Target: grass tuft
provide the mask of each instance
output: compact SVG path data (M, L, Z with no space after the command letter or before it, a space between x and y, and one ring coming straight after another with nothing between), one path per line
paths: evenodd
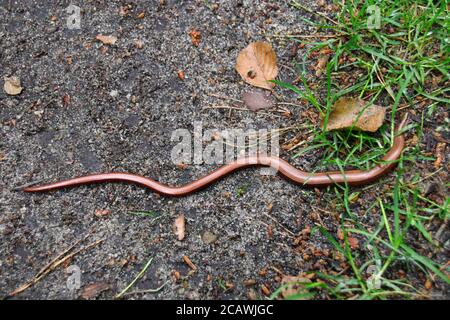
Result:
M352 130L325 132L311 123L310 128L315 136L306 147L293 156L299 156L314 150L322 152L321 160L316 166L316 170L354 168L366 170L372 167L391 145L394 134L395 119L400 119L400 113L410 112L423 120L409 125L406 130L415 134L417 142L407 147L399 160L395 175L360 190L350 190L348 186L329 187L336 193L328 201L340 215L343 239L336 239L333 231L321 227L313 230L327 239L337 254L342 256L348 268L345 273L328 274L316 271L316 280L307 286L308 295L342 299L427 298L428 294L423 283L417 283L418 278L431 279L444 285L450 285L448 264L440 265L432 259L444 245L431 234L427 227L432 220L439 219L444 223L449 217L450 197L446 198L442 203L428 198L420 189L420 184L438 172L426 176L420 171L411 171L417 162L433 163L435 159L421 150L420 145L424 135L424 121L434 121L438 107L449 104L449 35L450 25L449 8L446 1L406 0L384 1L334 1L335 13L319 13L303 6L295 0L290 3L296 9L308 12L312 17L306 21L317 28L318 33L325 35L323 41L307 42L293 36L291 40L304 43L307 49L304 59L296 67L299 74L299 86L276 81L278 85L292 91L318 112L326 125L333 103L342 96L360 97L370 104L375 103L388 107L389 123L383 126L377 135ZM307 71L308 56L325 48L330 49L332 53L327 64L325 76L318 78ZM374 4L380 11L380 28L368 28L368 20L373 11ZM361 245L360 250L352 250L348 240L350 236L359 236ZM404 269L423 276L403 276L399 271ZM364 196L365 203L358 202L358 209L351 204L360 196ZM417 237L424 238L420 245L416 244ZM370 227L361 220L372 220ZM272 297L278 297L281 287Z

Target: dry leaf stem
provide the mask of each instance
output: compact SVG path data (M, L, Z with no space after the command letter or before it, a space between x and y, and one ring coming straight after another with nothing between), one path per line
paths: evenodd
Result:
M52 271L62 264L66 261L72 258L76 255L93 247L96 246L105 240L105 238L96 241L70 254L67 254L71 251L79 244L89 237L92 234L90 233L83 238L79 240L67 249L61 253L54 259L40 270L33 278L15 290L8 294L5 298L12 297L24 291L38 282Z

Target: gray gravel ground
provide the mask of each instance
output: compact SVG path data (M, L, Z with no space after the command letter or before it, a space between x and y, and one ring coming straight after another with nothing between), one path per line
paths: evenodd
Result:
M21 79L24 92L15 98L0 91L0 149L7 157L0 163L1 221L7 230L3 232L0 250L0 294L6 294L30 278L48 261L95 227L95 231L87 242L106 237L104 243L77 256L73 261L82 271L82 285L100 282L110 283L112 289L101 296L106 299L127 285L150 257L156 258L138 288L155 288L170 279L173 269L186 276L189 270L181 258L185 254L198 266L198 272L181 281L168 283L159 293L134 297L149 298L246 298L248 289L243 286L243 279L257 279L260 285L274 277L271 270L265 278L257 274L262 269L274 265L295 273L306 267L289 243L293 241L275 229L274 239L268 240L267 223L268 204L273 204L272 215L295 234L309 223L305 218L313 191L301 189L276 177L261 177L256 169L238 173L197 194L181 199L163 198L134 186L114 185L87 187L39 195L31 195L13 191L12 187L42 179L48 181L102 171L129 171L156 178L170 184L180 184L207 173L214 165L189 166L186 170L179 170L171 161L170 152L175 143L170 141L172 131L181 128L192 130L194 121L203 121L203 128L268 128L290 125L274 113L264 115L215 109L201 111L204 107L228 103L209 95L214 94L238 98L245 87L233 67L237 53L251 41L264 40L263 33L273 34L306 29L297 12L282 3L261 1L222 1L212 10L202 1L168 1L163 6L157 1L135 1L129 16L119 16L120 1L89 1L79 4L82 9L81 30L68 30L66 26L66 1L3 1L0 7L1 27L1 76L17 75ZM66 288L67 274L59 269L22 294L19 298L78 298L82 289L73 291ZM171 229L173 218L183 212L187 221L186 240L178 242ZM119 37L116 44L103 53L101 44L93 39L100 33ZM129 210L150 210L165 216L152 225L150 219L128 214ZM289 45L273 44L280 60L286 63L291 59ZM202 33L199 47L193 46L188 33L193 27ZM200 236L207 230L218 236L216 244L204 244ZM218 284L220 278L235 285L234 289L225 292ZM93 215L97 209L109 209L111 214L101 219ZM142 50L134 47L137 38L145 42ZM179 80L176 70L185 70L185 81ZM239 198L237 190L248 185L248 191ZM62 98L70 95L70 103L65 105ZM134 18L144 10L144 19ZM281 69L282 77L293 76ZM273 19L271 25L264 22L269 18ZM130 262L122 267L123 258Z
M264 36L294 31L311 32L300 18L301 12L290 7L283 1L164 1L71 1L82 8L81 30L66 29L67 1L28 1L0 1L0 73L2 77L13 75L20 77L24 91L18 96L9 96L0 90L0 153L5 157L0 162L0 296L6 294L34 276L39 269L64 250L93 230L86 243L106 238L101 244L77 255L63 266L77 265L82 272L80 290L69 290L66 284L68 275L64 268L59 268L16 297L23 299L77 299L88 284L107 283L111 288L95 298L111 298L131 281L150 257L154 257L153 263L135 289L150 289L168 283L160 292L128 296L137 299L212 299L247 298L254 293L261 296L261 286L265 285L272 291L279 287L273 267L292 275L317 268L317 260L305 258L291 235L317 223L310 219L318 203L316 191L291 184L276 176L262 176L257 169L237 173L196 194L180 199L162 197L135 186L117 184L83 187L49 193L32 195L12 190L17 186L39 180L52 181L100 171L129 171L155 178L162 182L178 185L208 173L216 165L189 165L184 171L171 163L170 152L175 143L170 140L173 129L185 128L192 131L194 121L202 121L205 129L285 127L297 123L302 109L288 106L294 116L290 118L280 117L277 112L256 113L203 108L230 103L211 94L239 99L242 92L249 89L233 68L239 51L252 41L263 40L271 41L280 61L280 79L290 81L295 77L289 66L293 57L290 42L273 40ZM172 232L172 221L181 213L186 214L186 238L179 242ZM99 33L118 36L117 44L105 47L94 38ZM314 234L307 243L315 248L332 248L324 238ZM162 216L155 223L150 218L128 214L132 210L148 210ZM194 28L202 33L199 47L193 45L187 32ZM219 238L211 245L201 240L204 231L212 232ZM191 274L181 258L187 255L199 270ZM308 170L314 163L310 157L292 162ZM127 3L134 5L127 16L119 16L119 7ZM277 89L286 101L296 101L294 96ZM109 215L98 217L94 213L100 209L111 210ZM243 281L255 278L256 285L247 288ZM324 223L339 224L330 217L323 216ZM137 38L145 43L141 49L134 47ZM177 70L183 70L186 76L183 81L178 78ZM233 284L233 288L223 290L221 282ZM181 278L174 281L174 271L180 272ZM145 12L144 19L135 19L140 12Z

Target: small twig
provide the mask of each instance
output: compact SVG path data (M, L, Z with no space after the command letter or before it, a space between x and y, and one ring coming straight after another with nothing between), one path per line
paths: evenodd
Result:
M68 255L65 255L69 252L77 245L86 239L91 233L90 233L82 239L77 241L76 243L59 255L43 268L29 281L10 293L5 297L3 299L14 296L24 291L38 282L52 271L62 264L76 255L81 252L89 249L97 245L105 240L104 238L96 241Z
M289 152L299 147L300 146L301 146L306 143L310 142L312 139L312 137L309 138L301 141L287 150ZM306 133L310 133L313 131L309 131Z
M79 244L85 240L92 233L88 233L85 237L80 239L67 249L61 253L55 258L52 260L37 273L34 278L38 278L40 276L47 270L52 267L55 263L61 259L67 254L71 251Z
M194 263L190 260L188 256L184 255L182 258L183 260L189 267L190 268L195 271L197 270L197 268Z
M137 294L153 293L157 293L158 292L166 286L170 281L167 281L159 287L155 289L149 289L139 290L127 293L126 293L122 296L125 296Z
M439 242L441 242L440 239L443 232L448 226L448 220L447 216L446 216L443 223L441 225L435 234L435 239Z
M309 35L299 34L295 34L277 35L266 35L267 37L282 38L289 38L287 37L300 38L336 38L340 36L345 35L341 33L339 34L325 35L315 34Z
M339 276L346 272L349 268L348 266L344 268L342 270L336 274L336 276Z
M339 25L339 23L334 20L323 13L318 11L314 11L304 6L296 1L293 2L294 6L295 6L304 10L314 15L317 15L322 17L326 19L336 25Z
M124 289L118 294L114 297L117 299L121 298L130 288L134 286L137 281L143 276L149 267L153 260L153 257L151 257L148 261L144 267L139 273L128 286Z
M277 105L286 105L298 107L302 107L301 105L289 102L277 102Z
M230 100L241 103L243 103L243 101L241 100L230 97L220 95L211 93L209 93L206 95L213 97L220 98L218 99Z
M281 64L279 64L279 66L288 70L295 74L297 73L295 69L287 65Z
M379 69L378 60L375 60L374 56L373 59L376 64L375 73L378 79L384 86L386 90L393 100L394 101L395 101L395 97L393 92L390 86L386 84L385 80L383 75Z
M41 105L43 110L44 109L52 103L56 101L56 100L57 99L53 98L51 99L47 102L42 107L42 103L37 103L39 104L29 106L28 109L28 110L32 110L38 107L41 107Z
M292 35L293 37L304 38L336 38L344 35L344 33L337 33L339 34L323 35L318 34L314 35Z
M330 215L334 215L336 213L329 211L328 211L319 207L313 206L312 207L313 209L326 213Z
M273 221L292 237L296 237L295 233L292 232L292 231L288 229L283 225L275 218L267 213L262 213L271 219Z
M202 110L215 109L225 109L230 111L235 110L242 111L251 112L255 113L255 111L251 110L247 108L243 108L230 106L224 105L218 105L216 106L209 106L202 108ZM290 111L283 110L282 108L278 109L272 111L274 112L283 113L289 112L290 114ZM273 116L277 117L281 117L282 116L271 114L273 113L268 113L260 112L260 111L256 113L261 114ZM231 116L230 113L229 116Z
M270 268L280 275L284 276L286 274L283 272L279 269L274 266L270 266Z
M407 104L401 107L397 108L397 111L399 111L410 107L414 105L412 104ZM388 110L390 108L389 106Z
M444 169L445 168L440 168L426 176L421 179L420 179L417 181L406 184L410 187L412 187L414 185L424 181L430 178Z
M202 110L211 109L229 109L236 110L247 111L251 111L250 109L244 108L235 107L223 105L219 105L217 106L208 106L203 108Z
M286 151L290 152L291 151L299 147L308 142L307 140L303 140L301 141L288 149Z

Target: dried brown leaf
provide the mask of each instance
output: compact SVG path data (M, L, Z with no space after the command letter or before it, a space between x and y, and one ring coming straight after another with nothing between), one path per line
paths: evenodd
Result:
M21 86L21 83L19 78L14 76L12 77L5 77L4 79L5 83L4 84L4 91L9 95L17 95L21 93L23 89Z
M353 237L348 237L347 239L350 246L352 250L358 249L359 245L359 240L357 238Z
M82 298L87 300L95 297L102 292L110 289L110 285L106 283L101 282L99 283L93 283L83 288L81 295Z
M96 40L98 40L102 42L103 44L108 45L114 45L118 39L117 37L113 36L108 36L100 34L96 36Z
M188 165L182 162L181 162L177 164L176 163L176 167L181 170L186 170L187 167L188 169Z
M329 59L329 55L321 54L323 55L320 55L317 61L317 63L315 67L315 75L318 76L322 75L323 74L325 70Z
M257 111L261 109L267 109L273 107L274 103L273 102L265 92L255 91L251 92L244 92L242 95L242 99L247 107L249 109L253 111Z
M435 151L436 159L434 162L434 167L437 169L441 166L443 161L445 157L446 142L439 142L436 147Z
M144 45L144 41L140 39L137 39L135 42L135 47L138 49L142 49Z
M342 97L334 104L333 109L329 116L328 122L326 127L326 131L338 129L351 128L354 124L354 128L363 131L375 132L383 123L386 111L383 107L376 105L367 106L367 104L363 99ZM322 119L322 129L324 123Z
M66 94L65 94L62 99L62 103L64 107L66 107L70 105L71 99L70 95Z
M173 231L177 237L179 241L182 241L184 239L185 235L185 219L184 214L180 214L174 221L173 227Z
M179 271L174 270L172 273L175 278L175 280L179 280L181 277L181 275Z
M342 229L338 229L337 234L339 240L344 240L345 237L343 232Z
M118 262L118 265L123 268L124 267L128 265L129 261L125 258L122 258L124 259L120 259Z
M119 9L119 15L121 16L125 16L129 14L130 6L126 5L125 6L121 6Z
M244 81L254 86L271 90L276 84L267 81L274 80L278 73L277 58L275 53L270 44L263 42L253 42L240 52L237 58L235 69L240 74Z
M111 214L111 211L107 209L97 209L94 214L95 216L99 217L103 217L107 216Z
M190 268L195 271L196 269L197 271L197 268L193 262L192 262L188 256L184 255L182 258L186 265Z
M424 286L426 290L431 290L433 286L433 285L430 279L427 278L425 282Z
M258 300L258 297L256 291L253 288L249 289L249 290L247 294L247 298L250 300Z
M261 292L266 296L270 296L270 292L271 293L269 288L264 284L262 285L261 286Z
M248 280L244 280L243 282L245 286L252 286L256 284L256 280L254 279L246 279Z
M185 74L183 70L178 70L177 73L178 77L180 80L184 80L185 78Z
M195 46L199 46L201 39L201 32L195 29L193 29L188 33L191 39L192 44Z

